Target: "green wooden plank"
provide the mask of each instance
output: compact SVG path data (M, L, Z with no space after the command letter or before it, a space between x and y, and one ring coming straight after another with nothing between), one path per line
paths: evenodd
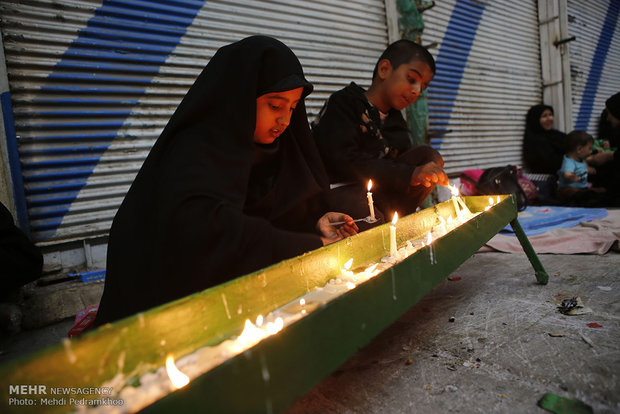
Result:
M280 411L343 362L442 280L502 228L516 217L514 198L503 196L502 202L383 273L314 311L298 322L193 381L184 389L175 392L147 409L167 411L177 404L203 408L211 403L212 411L248 412L246 408ZM341 266L352 257L356 266L366 266L389 254L389 229L387 224L331 245L288 260L226 283L103 327L80 338L13 361L0 367L0 399L6 403L10 397L9 385L43 384L49 387L72 387L99 386L119 373L129 378L162 365L167 354L182 356L208 345L214 345L241 332L245 319L254 319L301 296L340 274ZM399 246L409 239L422 238L437 222L439 216L455 215L452 203L448 201L401 219L398 224ZM488 204L487 197L467 197L466 202L472 211L481 211ZM36 412L42 407L8 406L9 411ZM46 411L65 412L67 407L46 407ZM265 381L265 366L270 380Z

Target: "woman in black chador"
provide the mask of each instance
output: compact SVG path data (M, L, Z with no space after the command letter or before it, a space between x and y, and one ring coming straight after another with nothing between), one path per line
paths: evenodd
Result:
M100 325L213 286L356 233L358 229L349 215L327 212L325 197L328 181L316 148L311 138L303 98L312 91L312 85L306 81L299 60L287 46L271 37L253 36L219 49L191 87L151 150L114 219L109 238L105 287L95 324ZM342 220L348 222L337 229L329 223Z
M528 111L526 119L526 126L523 144L523 152L524 164L528 172L555 175L562 164L563 157L566 150L565 145L566 134L553 128L554 116L553 109L550 105L539 104L531 107Z

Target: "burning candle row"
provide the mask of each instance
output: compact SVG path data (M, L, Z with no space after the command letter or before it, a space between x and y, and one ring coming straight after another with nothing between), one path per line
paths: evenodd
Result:
M449 215L446 221L442 216L437 216L437 222L421 239L407 240L402 248L398 249L396 238L398 216L395 212L390 228L390 254L378 263L371 263L360 271L353 271L353 258L346 261L340 270L340 275L331 279L322 287L317 287L306 294L273 311L266 317L258 315L254 324L249 320L245 320L243 332L239 335L214 346L202 348L180 359L180 370L176 365L171 354L166 357L165 366L155 373L144 374L139 381L146 388L143 392L132 386L123 386L126 380L115 378L116 383L110 384L116 389L121 389L120 396L125 402L125 409L135 412L171 391L186 386L194 378L206 372L230 358L251 348L264 339L279 332L287 326L304 317L318 307L349 291L393 266L398 261L403 260L422 248L430 245L435 240L480 213L472 214L459 195L455 195L452 200L455 207L456 219ZM486 211L501 200L498 195L496 199L490 198ZM107 412L109 407L102 406L93 410L100 412ZM431 249L431 261L434 261Z
M435 231L443 235L458 225L463 223L475 216L469 209L462 198L457 188L449 185L448 188L452 191L452 196L451 200L456 214L456 219L453 219L451 214L446 221L442 216L438 216L439 223L433 230L429 231L426 245L430 244L432 240L431 232ZM398 249L396 239L396 224L398 220L398 215L396 211L390 227L390 258L397 258L398 254ZM489 197L489 206L485 208L485 212L494 205L494 200ZM501 198L497 195L497 202L498 204ZM424 242L422 242L422 246L424 246Z

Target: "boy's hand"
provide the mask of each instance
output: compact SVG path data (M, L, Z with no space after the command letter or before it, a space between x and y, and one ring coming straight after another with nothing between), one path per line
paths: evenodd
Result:
M426 164L418 166L414 170L410 179L410 185L415 186L422 185L426 187L430 187L436 184L443 186L449 185L449 179L441 167L433 161Z
M354 235L359 231L358 227L350 216L342 213L332 212L328 212L319 219L317 223L317 229L321 235L321 239L324 245L326 245ZM333 222L338 222L341 221L345 221L345 223L337 226L330 224Z

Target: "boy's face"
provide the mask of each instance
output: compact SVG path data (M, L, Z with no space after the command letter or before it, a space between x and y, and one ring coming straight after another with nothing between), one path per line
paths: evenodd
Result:
M593 142L590 142L585 145L579 146L576 149L576 155L582 160L588 157L592 152Z
M256 124L254 134L254 142L264 144L271 144L280 136L289 125L291 116L301 97L304 88L300 87L289 91L269 93L263 95L257 98L256 109Z
M412 61L400 65L394 70L389 60L383 60L379 63L378 72L378 76L384 81L382 88L385 102L392 108L399 110L403 109L416 101L420 93L425 90L434 76L434 74L426 63L419 61Z

